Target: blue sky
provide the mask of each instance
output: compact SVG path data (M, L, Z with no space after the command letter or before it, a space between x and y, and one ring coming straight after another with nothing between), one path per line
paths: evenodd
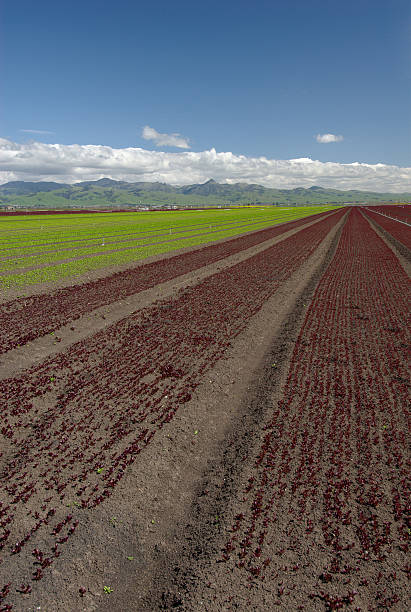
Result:
M69 2L18 0L2 4L0 19L2 90L0 112L0 138L28 147L31 141L64 145L103 145L114 149L135 148L176 154L214 150L252 159L266 157L271 160L309 158L322 162L380 164L411 167L411 6L408 0L254 0L192 2L155 0L151 2L78 0ZM162 134L181 134L180 141L142 138L144 126ZM318 143L316 135L343 136L338 142ZM18 172L13 165L4 165L9 172Z

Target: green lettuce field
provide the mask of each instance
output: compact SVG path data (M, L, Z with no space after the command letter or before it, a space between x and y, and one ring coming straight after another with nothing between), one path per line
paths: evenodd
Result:
M62 214L8 216L0 217L0 286L4 289L58 281L64 278L77 277L88 272L136 262L147 257L223 239L332 209L328 206L306 207L254 207L229 209L162 212Z

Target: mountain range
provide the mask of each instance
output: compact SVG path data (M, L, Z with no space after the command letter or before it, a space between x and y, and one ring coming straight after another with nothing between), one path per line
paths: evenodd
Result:
M267 188L257 184L238 183L232 184L223 184L211 179L204 183L177 187L158 182L140 182L132 183L103 178L96 181L86 181L72 185L53 182L36 182L14 181L0 185L0 207L57 209L62 208L101 208L192 206L238 205L255 204L290 205L296 204L305 205L356 203L411 201L411 193L382 193L354 190L344 191L313 186L308 188L282 189Z

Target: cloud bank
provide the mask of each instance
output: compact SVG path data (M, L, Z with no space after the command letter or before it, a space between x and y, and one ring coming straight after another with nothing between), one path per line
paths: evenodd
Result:
M344 139L342 135L336 135L328 133L325 134L317 134L316 139L318 143L323 143L323 144L336 142L340 142Z
M142 133L142 137L146 140L153 140L156 146L168 146L186 149L190 149L189 140L177 133L170 134L162 133L157 132L155 129L148 126L144 126Z
M308 187L318 185L327 188L398 192L411 191L411 167L406 168L383 164L321 162L307 158L285 160L269 159L265 157L254 158L227 152L218 152L214 149L198 152L177 152L151 151L140 148L127 148L117 149L100 145L75 145L49 144L37 142L17 143L0 138L0 184L14 180L37 181L53 181L73 184L84 180L97 180L104 177L132 182L143 181L160 181L175 185L200 183L212 178L219 182L233 183L238 182L257 183L267 187L282 188Z

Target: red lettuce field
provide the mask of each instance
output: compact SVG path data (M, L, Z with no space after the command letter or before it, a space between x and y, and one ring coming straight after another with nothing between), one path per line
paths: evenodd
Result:
M372 210L368 209L364 212L368 217L389 234L409 249L411 248L411 223L409 209L411 207L404 207L392 209L393 207L385 206L387 207L374 207Z
M407 367L409 332L406 316L410 291L409 280L393 254L358 211L353 211L345 225L335 257L317 289L296 342L283 392L264 428L265 434L244 494L244 501L222 555L222 561L233 565L251 583L258 581L271 589L270 605L291 609L321 609L321 601L330 611L353 606L357 610L406 609L404 595L409 574L410 499L409 462L409 381Z
M158 300L32 367L0 381L0 612L31 609L36 603L46 610L157 610L177 607L183 610L405 610L409 574L410 503L409 458L409 310L410 284L403 259L373 228L370 218L406 247L410 240L390 220L367 210L350 208L323 215L297 221L172 257L77 286L0 305L2 358L11 350L92 312L97 308L201 268L296 228L298 232L164 299ZM87 553L87 517L97 517L108 503L122 511L118 488L144 465L143 456L149 448L161 450L160 434L168 435L177 449L182 443L181 473L193 447L175 423L181 409L189 421L206 378L237 350L238 343L268 302L275 313L286 300L291 314L297 306L300 294L284 295L281 291L316 254L324 252L320 275L290 328L291 348L282 347L281 358L266 365L265 377L276 377L261 420L256 423L245 454L234 459L232 493L215 528L215 510L203 516L192 508L181 480L175 502L190 520L190 534L210 529L202 559L190 557L183 539L191 537L172 515L164 537L177 560L162 570L156 555L147 558L145 572L160 571L170 590L180 589L171 606L154 584L144 595L143 579L136 571L125 592L120 569L113 594L73 580L66 592L59 587L58 575L72 576L68 545L75 542L81 557ZM204 440L202 478L206 480L209 462L218 460ZM226 463L233 440L227 438L220 449ZM270 339L275 318L264 321L265 335ZM161 500L161 486L154 476L150 486ZM233 396L232 403L244 406L247 398ZM212 495L202 484L201 495L210 495L209 506L214 508ZM233 368L226 373L233 380L240 375ZM190 589L181 576L190 576ZM250 374L248 389L256 382Z

